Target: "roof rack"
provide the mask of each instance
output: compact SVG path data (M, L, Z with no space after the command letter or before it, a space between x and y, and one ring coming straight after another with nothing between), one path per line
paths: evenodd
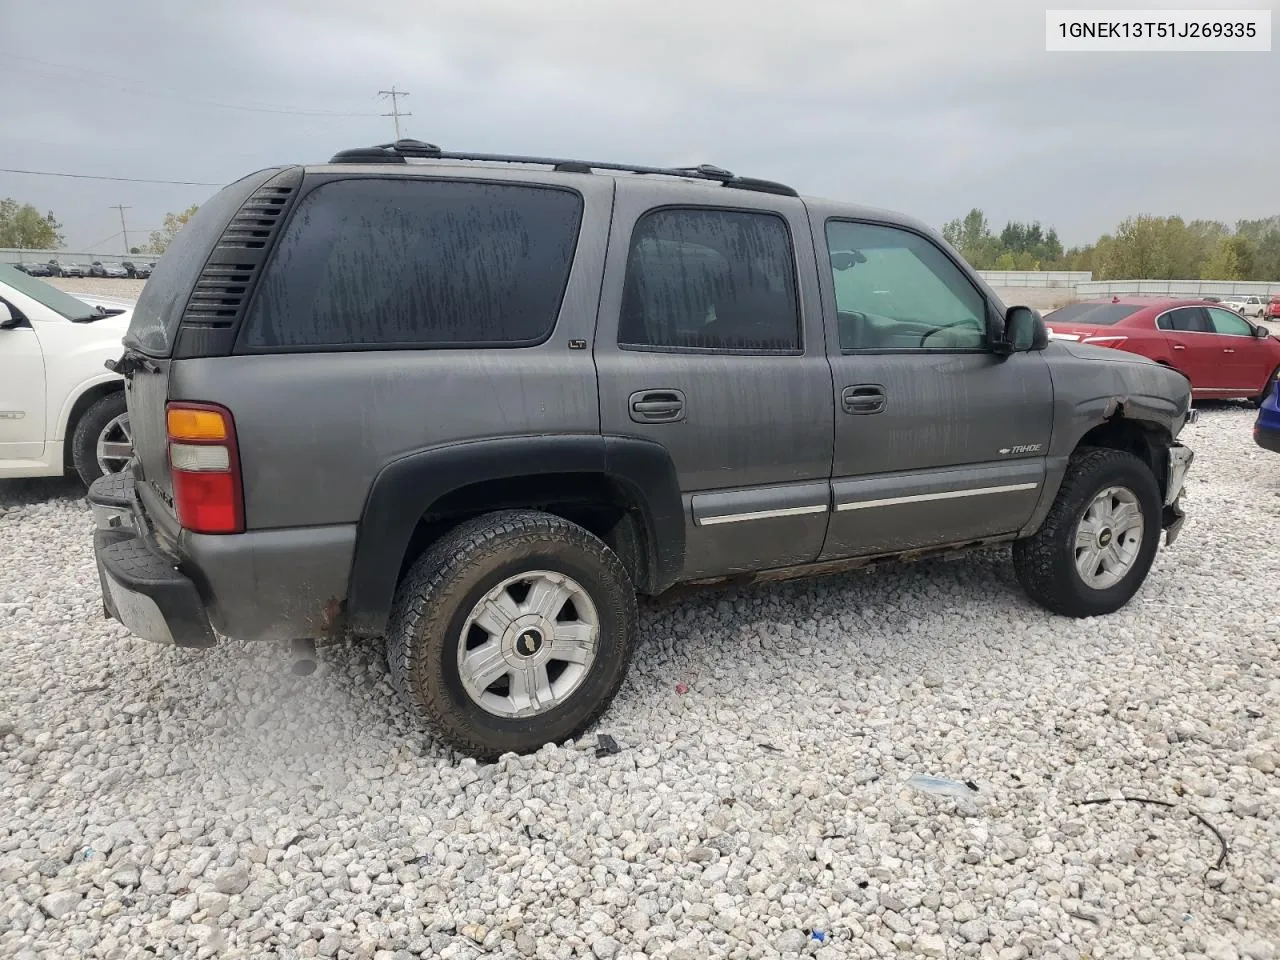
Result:
M388 144L339 151L330 159L330 163L406 163L409 158L415 158L546 165L559 172L590 173L596 170L619 171L645 175L660 175L713 181L727 187L786 196L799 196L793 187L773 181L737 176L728 170L708 164L691 167L668 168L557 158L444 151L437 145L411 139L402 139Z

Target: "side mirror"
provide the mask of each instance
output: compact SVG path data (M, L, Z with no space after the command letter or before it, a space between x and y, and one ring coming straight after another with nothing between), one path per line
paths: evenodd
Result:
M844 271L850 269L858 263L865 263L867 258L861 251L855 250L848 250L846 251L832 251L830 254L831 263L833 268L838 271Z
M998 343L997 352L1007 354L1045 349L1048 343L1048 332L1040 313L1030 307L1018 305L1008 308L1005 315L1003 337Z
M0 300L0 330L4 330L13 329L22 326L26 323L26 318L18 309L6 301Z
M1270 334L1269 329L1260 323L1254 326L1254 335L1256 338L1263 339L1267 338Z

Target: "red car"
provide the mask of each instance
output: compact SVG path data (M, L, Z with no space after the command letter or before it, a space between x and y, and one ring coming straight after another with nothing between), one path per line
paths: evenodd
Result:
M1251 323L1232 310L1202 300L1143 297L1134 296L1076 302L1052 312L1044 318L1052 336L1140 354L1177 369L1190 379L1194 397L1202 399L1247 398L1261 404L1280 372L1280 340L1270 336L1265 325Z
M1280 295L1272 295L1264 308L1263 319L1275 321L1280 320Z

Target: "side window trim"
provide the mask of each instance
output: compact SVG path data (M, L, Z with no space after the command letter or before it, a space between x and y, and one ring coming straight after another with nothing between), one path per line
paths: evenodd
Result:
M615 345L618 350L631 352L718 356L772 356L799 357L805 355L805 313L800 290L800 266L793 225L786 215L773 209L696 203L664 203L645 208L632 223L626 246L627 256L622 277L624 297L631 270L631 255L638 228L653 214L676 211L688 211L710 213L733 213L769 217L779 222L785 232L791 294L795 309L795 347L774 349L737 347L706 347L659 344L640 344L627 342L623 339L621 307L616 327Z
M986 325L989 318L998 312L995 305L981 287L974 282L967 264L953 255L924 232L909 225L878 219L835 215L827 217L822 224L823 243L815 248L815 253L819 260L819 269L827 271L832 283L832 321L837 323L837 329L828 332L828 336L834 335L832 352L841 355L962 354L979 354L991 352L988 344L977 347L872 348L847 348L840 341L838 322L839 305L835 298L834 271L830 259L831 251L827 231L832 223L841 223L863 225L891 229L916 236L929 245L956 268L962 279L977 295L983 306L984 341L986 337Z

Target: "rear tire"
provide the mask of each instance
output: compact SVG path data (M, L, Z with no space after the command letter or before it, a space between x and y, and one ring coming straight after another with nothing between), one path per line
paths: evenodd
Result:
M72 462L77 473L87 486L107 472L99 461L98 446L105 431L118 425L120 416L128 416L124 392L113 392L96 401L80 416L72 435Z
M396 592L386 635L386 652L393 684L415 713L450 745L477 758L492 759L508 752L523 753L579 735L605 711L626 676L636 632L637 608L634 586L620 560L604 543L580 526L553 515L532 511L499 511L469 520L444 536L412 565Z
M1063 483L1044 523L1033 536L1013 543L1013 557L1017 578L1030 598L1055 613L1076 618L1109 614L1125 606L1145 580L1155 557L1161 533L1161 495L1155 478L1146 463L1129 453L1110 449L1085 448L1071 457Z

